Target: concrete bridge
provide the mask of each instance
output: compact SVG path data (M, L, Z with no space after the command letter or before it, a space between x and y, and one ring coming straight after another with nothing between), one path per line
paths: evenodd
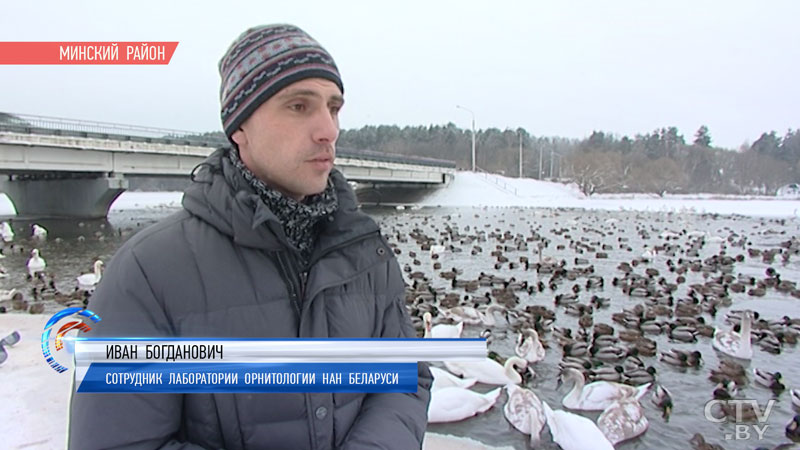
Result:
M134 177L188 177L195 166L216 148L228 143L218 138L194 135L181 131L23 115L0 113L0 191L7 195L20 215L99 218L105 217L112 202L128 188L130 179ZM375 192L386 191L420 190L447 184L454 176L456 164L447 161L387 154L372 151L337 149L336 167L350 180ZM383 195L378 194L378 200L385 200Z

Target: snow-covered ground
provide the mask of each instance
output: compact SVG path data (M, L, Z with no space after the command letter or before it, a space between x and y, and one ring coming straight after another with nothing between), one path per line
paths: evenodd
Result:
M454 180L446 187L439 189L423 200L419 205L426 206L447 206L544 207L549 208L556 207L591 209L731 214L772 217L800 217L800 200L761 196L724 196L704 194L688 195L667 195L662 197L652 194L608 194L586 197L576 186L530 179L511 178L481 173L467 172L458 172Z
M521 179L474 172L459 172L448 186L434 190L417 205L430 207L439 206L457 207L462 206L571 208L588 209L731 214L772 217L800 217L800 199L783 198L771 196L727 196L704 194L659 196L652 194L605 194L586 197L576 186L525 178ZM125 192L112 204L111 211L121 210L176 207L180 205L182 192ZM0 194L0 215L15 215L14 207L5 195Z

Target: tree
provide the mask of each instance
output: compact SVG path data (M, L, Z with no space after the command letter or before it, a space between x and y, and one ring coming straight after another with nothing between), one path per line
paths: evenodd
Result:
M695 134L695 138L693 144L700 147L704 147L709 148L712 140L710 136L708 127L702 124Z
M574 152L567 158L567 164L572 180L576 182L583 193L588 196L594 193L599 192L616 190L621 184L621 155L617 152L587 151L589 152L580 151Z

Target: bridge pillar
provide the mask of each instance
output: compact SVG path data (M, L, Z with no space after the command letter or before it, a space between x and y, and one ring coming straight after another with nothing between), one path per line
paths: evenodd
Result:
M120 176L109 177L103 176L98 178L44 179L28 178L14 178L0 181L0 191L6 194L14 205L18 215L29 216L70 217L83 218L103 218L107 216L110 205L128 186L128 181Z

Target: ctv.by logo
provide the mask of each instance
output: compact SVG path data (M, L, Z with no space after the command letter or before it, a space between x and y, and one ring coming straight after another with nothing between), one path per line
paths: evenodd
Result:
M50 350L50 338L52 330L56 323L63 318L73 316L83 316L88 318L93 322L99 322L101 319L98 315L89 310L78 307L67 308L53 315L48 321L44 328L41 338L42 351L46 361L53 369L60 373L67 371L68 368L56 362ZM55 341L55 348L57 352L64 347L63 338L66 333L72 330L79 330L83 332L91 331L91 327L81 321L71 321L59 328L56 334Z
M756 399L737 399L723 400L715 399L706 403L704 409L704 417L711 422L718 423L731 422L735 424L734 432L724 434L725 440L749 440L751 436L751 429L755 432L757 439L761 440L769 426L767 422L776 400L772 399L767 400L766 407L762 410Z

